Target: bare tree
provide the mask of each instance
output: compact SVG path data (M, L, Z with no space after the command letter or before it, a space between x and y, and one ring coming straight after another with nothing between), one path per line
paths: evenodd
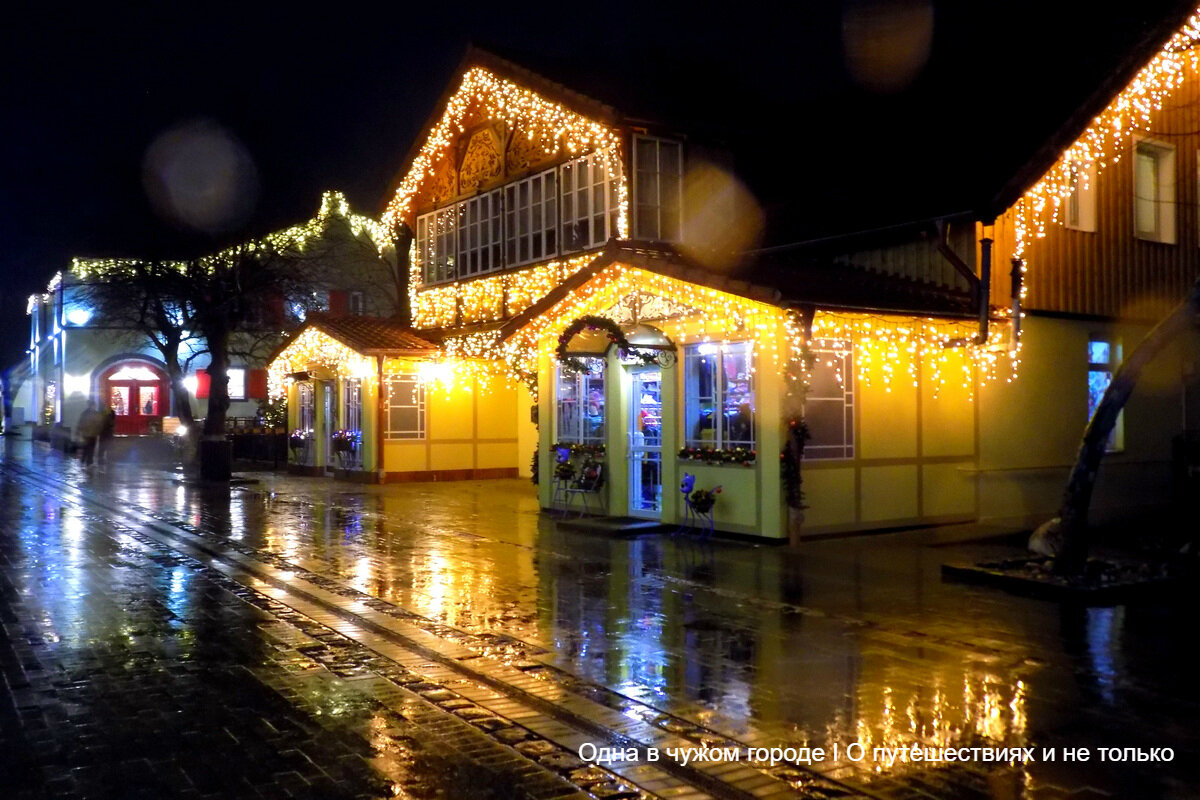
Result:
M136 342L149 341L162 357L169 380L175 412L190 431L194 423L193 412L184 379L194 359L205 352L202 339L197 336L191 307L181 299L184 293L182 277L175 262L151 261L125 261L102 266L76 261L75 270L84 280L69 287L73 296L92 308L95 315L93 327L111 328L114 336ZM121 268L121 279L111 278L112 269L119 263Z
M321 306L329 288L349 282L370 293L375 312L387 316L397 312L401 285L393 246L379 223L352 215L342 196L336 193L326 193L318 216L309 222L196 259L185 261L122 261L88 262L76 277L85 281L97 307L102 307L113 323L148 337L163 354L183 407L189 407L182 380L187 364L180 364L180 351L187 343L193 357L201 352L208 354L209 398L199 448L201 477L211 480L229 480L232 456L226 434L226 421L230 402L227 378L232 356L260 363L286 332L288 308L296 319Z

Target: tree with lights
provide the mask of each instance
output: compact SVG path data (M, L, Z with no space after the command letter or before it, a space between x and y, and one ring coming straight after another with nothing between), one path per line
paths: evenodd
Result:
M176 263L157 261L130 261L121 279L88 281L71 286L72 298L92 309L96 324L118 331L131 342L148 341L161 356L170 382L173 410L187 430L194 430L193 410L184 380L194 359L207 351L196 334L192 308L182 299L186 293L183 278Z
M370 300L374 312L388 317L398 311L396 250L379 223L351 214L341 194L326 193L320 214L312 221L196 259L185 261L142 261L132 260L76 261L72 272L99 313L117 326L148 338L166 361L177 409L190 417L190 403L182 378L194 357L208 354L209 397L199 445L199 472L205 480L229 480L232 457L225 431L229 402L228 372L232 356L246 363L260 362L282 339L289 314L294 322L325 305L326 290L352 280Z

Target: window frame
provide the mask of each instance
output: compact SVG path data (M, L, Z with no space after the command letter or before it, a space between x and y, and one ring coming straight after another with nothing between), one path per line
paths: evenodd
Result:
M606 443L607 407L607 364L604 358L584 360L594 372L587 374L567 370L559 363L555 368L554 430L556 442L593 445ZM601 396L600 417L596 434L588 435L585 420L591 417L582 413L583 404L590 401L590 391L597 387L588 385L598 379ZM576 408L571 423L564 423L563 402L563 383L573 383ZM565 424L574 427L574 431L564 430Z
M232 401L244 401L248 399L248 383L247 381L249 369L245 367L227 367L226 371L228 391L228 399ZM235 393L234 389L235 385L235 372L240 376L240 392Z
M681 141L660 137L640 135L634 136L631 203L634 239L670 242L682 242L683 220L683 186L684 160L683 145ZM663 217L663 175L673 175L676 181L675 200L676 219L674 231L665 232ZM662 170L663 144L675 146L677 155L675 173ZM643 196L642 185L643 176L653 176L654 196L652 202ZM652 208L655 218L654 231L645 230L642 219L643 209L648 213ZM653 169L648 169L646 156L652 148L654 156Z
M399 441L403 442L424 441L428 435L427 415L428 407L425 381L418 372L409 372L391 373L384 376L383 387L385 394L384 423L383 433L385 441ZM416 408L417 429L401 429L393 428L392 408L402 409ZM392 402L393 389L392 384L400 382L412 384L414 391L414 402L402 404Z
M853 349L850 342L835 340L815 340L809 350L812 357L810 375L820 367L835 370L830 383L841 388L838 395L823 396L815 394L812 386L814 382L811 377L805 395L805 419L811 435L813 429L810 403L835 403L840 405L840 417L842 424L840 444L827 445L807 443L804 454L805 459L828 461L854 459L856 453L855 400ZM840 372L841 380L836 376Z
M584 251L602 246L617 234L619 209L618 188L622 177L619 168L615 177L609 174L608 165L598 151L559 165L559 249L564 254ZM587 223L587 236L577 241L579 223L584 219ZM603 204L603 208L597 209L597 200ZM580 212L581 205L586 205L586 212ZM603 223L600 231L597 222Z
M1069 167L1072 184L1071 189L1063 204L1063 225L1070 229L1085 232L1096 232L1097 228L1096 202L1097 198L1096 182L1097 178L1096 164L1092 161L1084 162L1075 160L1070 163Z
M1123 360L1123 346L1120 338L1107 334L1093 334L1088 337L1087 411L1086 420L1089 424L1098 407L1100 399L1096 398L1096 407L1092 405L1091 387L1093 374L1107 374L1108 378L1105 384L1106 390ZM1106 453L1117 453L1125 451L1124 409L1118 415L1105 447ZM1094 360L1093 344L1107 344L1109 356L1107 361Z
M757 407L758 388L756 384L756 352L753 340L741 340L730 342L699 342L685 345L683 349L683 383L682 400L684 409L681 419L684 429L680 438L685 447L694 447L720 450L738 448L757 451L760 428L759 413ZM733 439L730 430L731 426L725 412L729 397L728 382L724 362L730 348L745 348L749 372L746 379L751 409L749 439ZM696 406L698 411L705 401L704 396L693 396L692 366L698 359L716 355L718 368L713 372L711 394L708 398L714 415L720 410L722 416L720 424L714 420L711 427L713 434L711 439L702 438L699 416L695 421L697 435L693 435L693 422L692 405ZM716 351L700 352L709 347L716 347Z
M1132 216L1134 237L1141 240L1165 244L1176 244L1177 238L1176 147L1171 144L1148 138L1138 137L1134 139L1132 165ZM1154 199L1145 198L1140 194L1143 156L1150 155L1153 161ZM1154 221L1152 228L1141 227L1142 218L1139 211L1147 201L1153 203Z

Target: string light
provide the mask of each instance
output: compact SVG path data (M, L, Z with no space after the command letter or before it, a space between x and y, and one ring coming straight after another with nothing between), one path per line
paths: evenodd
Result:
M392 244L387 228L377 221L351 212L347 201L342 193L330 190L323 193L321 206L316 216L306 222L198 259L195 263L210 271L226 267L248 254L259 253L265 256L278 253L302 252L314 241L324 237L329 220L336 218L346 222L354 236L366 235L382 255ZM80 281L90 278L111 279L129 276L139 264L145 264L143 259L102 259L76 258L72 260L71 274ZM189 261L165 261L167 267L183 274L189 267Z
M1045 175L1025 192L1009 212L1015 235L1014 256L1023 259L1032 240L1044 238L1048 224L1060 221L1060 213L1066 201L1077 188L1086 188L1089 173L1097 176L1107 168L1119 162L1134 130L1149 132L1153 128L1154 115L1161 111L1167 98L1181 87L1185 80L1200 75L1200 53L1195 49L1200 37L1200 9L1196 10L1159 51L1089 124L1082 134L1068 147Z

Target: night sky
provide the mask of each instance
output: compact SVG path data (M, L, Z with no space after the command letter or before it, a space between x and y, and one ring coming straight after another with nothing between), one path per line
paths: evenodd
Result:
M921 23L923 12L893 14L902 0L794 3L786 11L754 3L722 4L720 12L654 2L603 4L391 4L389 11L367 11L364 5L327 3L306 14L298 4L223 4L59 7L39 18L8 18L0 35L0 131L4 151L0 198L0 365L15 363L28 343L24 301L75 255L191 256L312 217L326 188L342 189L356 211L379 215L391 184L470 42L490 47L627 112L683 123L734 149L738 174L781 220L776 238L810 237L952 211L999 187L1091 92L1131 45L1179 3L1148 0L1113 10L1096 3L971 0L933 2L928 46L912 74L888 64L881 86L848 61L846 39L881 17ZM157 214L143 186L143 165L152 141L178 127L220 130L241 144L258 178L242 217L218 230L191 232Z

